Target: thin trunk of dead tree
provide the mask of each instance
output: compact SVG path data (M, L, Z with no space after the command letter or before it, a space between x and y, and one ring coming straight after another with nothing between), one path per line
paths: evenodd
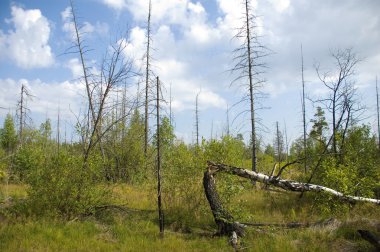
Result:
M20 147L22 147L23 141L23 129L24 121L23 117L24 111L24 92L25 88L23 83L21 88L20 105L20 119L19 123L20 123L19 127L20 127L19 131L19 135Z
M282 142L280 138L281 138L280 132L279 129L279 124L277 120L276 125L276 133L277 149L277 161L280 165L282 161Z
M94 134L90 134L90 142L85 150L84 159L84 163L86 166L90 151L92 147L92 142L94 141L95 133L98 138L100 148L104 163L105 157L103 148L101 142L99 130L96 121L99 123L101 122L101 119L97 120L97 119L93 102L92 92L90 88L89 75L87 71L86 63L84 57L83 41L80 33L76 15L74 9L73 1L71 0L70 2L74 28L75 32L76 46L78 50L82 67L84 82L85 80L86 91L90 114L88 116L90 125L92 125Z
M160 141L160 112L159 114L160 108L160 103L159 105L160 98L159 94L160 90L160 86L159 77L157 77L157 96L156 100L157 122L157 134L156 132L157 138L157 147L156 145L157 151L157 181L158 183L157 188L158 202L158 206L159 222L160 236L163 237L164 233L164 217L162 209L162 201L161 180L161 162Z
M227 103L226 116L226 125L227 123L226 127L227 126L226 130L227 136L230 136L230 126L229 111L229 106Z
M57 124L57 152L59 156L60 150L60 106L58 106Z
M289 144L288 139L287 128L285 120L284 121L284 128L285 144L285 161L288 162L289 154Z
M306 117L305 98L305 90L304 73L304 69L303 52L302 43L301 46L301 63L302 81L302 106L303 124L303 139L304 155L307 157L307 153L306 140ZM307 170L307 158L306 157L305 159L304 160L304 171L306 174Z
M195 109L195 120L196 136L196 146L199 147L199 117L198 100L199 94L198 92L196 96Z
M379 96L377 80L377 75L376 78L376 93L377 109L377 119L378 135L378 142L379 152L380 150L380 115L379 100Z
M246 40L247 46L248 68L249 87L250 103L251 128L251 132L252 158L252 171L256 171L257 169L257 160L256 139L255 121L254 98L253 75L253 70L251 48L251 42L250 19L250 11L249 4L248 0L245 1L246 32L247 38L246 36L247 42Z
M149 98L149 84L150 64L150 50L151 30L151 26L150 28L151 22L151 10L152 6L151 4L151 0L149 0L148 20L147 27L147 44L146 57L146 61L145 86L145 112L144 133L144 154L146 158L147 156L148 142L148 133L149 129L148 122L149 117L148 116L149 110L148 112Z

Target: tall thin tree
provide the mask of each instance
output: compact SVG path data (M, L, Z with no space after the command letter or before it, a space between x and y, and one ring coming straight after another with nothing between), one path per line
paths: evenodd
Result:
M156 144L157 144L156 148L157 148L157 188L158 204L159 224L160 234L162 238L164 234L164 218L162 208L162 200L161 179L161 166L160 135L160 94L160 83L159 78L157 75L156 82L157 80L156 86L157 90L156 96L156 100L157 122L157 127L156 131L157 139Z
M303 52L303 48L301 43L301 65L302 83L302 107L303 125L303 146L305 158L304 159L304 171L306 174L307 170L307 155L306 136L306 117L305 98L305 90L304 73L304 69Z
M57 152L59 155L60 149L60 106L58 105L57 123L57 134L56 132L57 136Z
M22 146L23 142L23 137L24 119L25 121L24 112L24 108L25 110L24 103L24 94L26 89L25 88L24 84L22 84L20 97L19 108L20 113L19 118L19 136L20 146Z
M18 102L17 111L19 123L19 143L20 147L22 147L24 136L24 131L26 123L27 115L27 113L29 110L27 106L27 99L33 97L29 92L25 85L23 83L21 86L20 99Z
M245 1L245 5L246 13L245 11L246 21L246 25L247 47L248 66L249 88L250 102L251 124L251 136L252 144L251 142L252 150L252 169L253 171L257 171L257 159L256 142L255 115L255 111L254 107L255 103L254 101L253 78L252 67L253 69L252 62L251 45L250 14L250 10L248 2L248 0Z
M379 152L380 150L380 116L379 99L379 94L378 90L377 75L376 78L376 93L377 109L377 119L378 135L378 140Z
M227 123L226 128L227 137L228 136L230 136L230 127L229 112L229 107L227 103L226 116L226 125Z
M149 124L148 126L149 117L148 113L149 113L148 109L149 105L149 90L150 62L150 53L151 33L151 13L152 7L151 0L149 0L148 20L147 23L147 40L146 57L145 88L145 111L144 132L144 153L145 157L147 156L148 142L148 138Z
M276 140L277 158L277 162L280 164L282 161L282 146L283 148L282 143L283 145L282 140L282 136L279 129L279 124L277 120L276 125Z
M256 16L254 14L249 0L244 0L244 11L242 21L242 26L234 37L241 45L234 50L234 62L235 64L232 71L238 73L238 77L232 82L240 81L244 87L248 92L247 99L249 103L250 122L252 159L252 170L257 172L257 151L256 116L255 106L257 93L259 85L263 82L259 77L261 72L260 68L264 67L264 64L260 63L260 58L266 56L266 47L260 44L256 20ZM245 101L246 99L241 100Z
M195 106L195 121L196 137L196 146L199 147L199 113L198 102L199 94L201 93L197 93L196 97Z

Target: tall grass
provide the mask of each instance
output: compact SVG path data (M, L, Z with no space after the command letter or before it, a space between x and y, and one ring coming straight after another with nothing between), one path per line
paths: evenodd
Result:
M181 206L177 203L170 205L170 201L166 202L165 209L166 232L162 240L159 235L154 188L148 185L134 187L123 184L119 184L113 188L113 194L112 203L119 205L123 204L124 209L107 209L97 212L95 215L67 222L61 219L41 218L28 218L21 221L16 221L12 219L0 220L0 251L231 251L227 237L213 237L215 226L210 210L196 211L192 216L187 210L187 205ZM247 228L246 236L241 239L241 245L244 251L371 251L371 245L359 237L356 230L361 228L376 231L380 224L380 213L376 206L368 204L358 204L352 208L350 212L341 216L328 216L340 219L331 225L317 227L290 229L269 227L261 228ZM310 222L326 218L313 208L312 199L307 197L300 201L296 194L274 192L262 190L246 190L234 196L227 206L239 205L238 221L281 223L295 221ZM25 187L19 185L11 186L14 197L25 197ZM180 224L180 219L187 225Z

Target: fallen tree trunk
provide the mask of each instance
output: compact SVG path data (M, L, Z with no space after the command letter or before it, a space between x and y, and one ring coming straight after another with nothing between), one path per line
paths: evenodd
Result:
M252 180L275 186L290 191L303 192L307 191L320 192L325 192L333 195L344 201L353 202L368 202L380 205L380 200L368 198L346 195L333 189L318 185L311 184L288 180L281 179L277 176L270 176L260 173L245 169L223 164L219 164L209 161L207 161L208 169L204 174L203 183L205 194L210 206L215 221L218 227L217 235L225 235L230 237L230 242L236 251L238 248L238 237L242 237L244 234L244 228L248 226L263 226L268 224L243 224L235 221L233 217L223 206L220 200L220 198L216 189L216 184L214 176L217 172L223 172L235 175ZM291 227L289 228L310 226L310 224L294 223L288 224L271 224L268 226L276 226Z
M234 221L233 216L223 207L221 202L217 191L214 177L212 172L207 171L204 173L203 184L204 188L207 199L211 208L212 214L213 212L214 219L218 227L217 235L225 235L232 236L234 231L239 236L244 236L244 225Z
M344 201L353 202L368 202L380 205L380 199L375 199L356 196L346 195L330 188L319 185L312 184L282 179L276 176L270 176L260 173L245 169L223 164L217 164L208 160L208 171L212 173L223 172L235 175L249 179L255 181L261 182L275 186L281 188L285 190L299 192L311 191L316 192L324 192L335 196L340 199Z

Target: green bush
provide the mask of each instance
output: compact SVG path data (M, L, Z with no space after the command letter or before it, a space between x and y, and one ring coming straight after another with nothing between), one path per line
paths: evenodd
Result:
M30 213L37 215L61 216L68 219L81 215L85 215L93 213L96 206L101 204L105 201L108 191L105 186L99 185L97 175L99 170L96 166L96 161L89 162L88 166L84 166L81 156L70 155L66 152L62 152L58 155L54 155L48 158L42 163L32 168L28 178L28 182L30 186L28 193L28 204Z

